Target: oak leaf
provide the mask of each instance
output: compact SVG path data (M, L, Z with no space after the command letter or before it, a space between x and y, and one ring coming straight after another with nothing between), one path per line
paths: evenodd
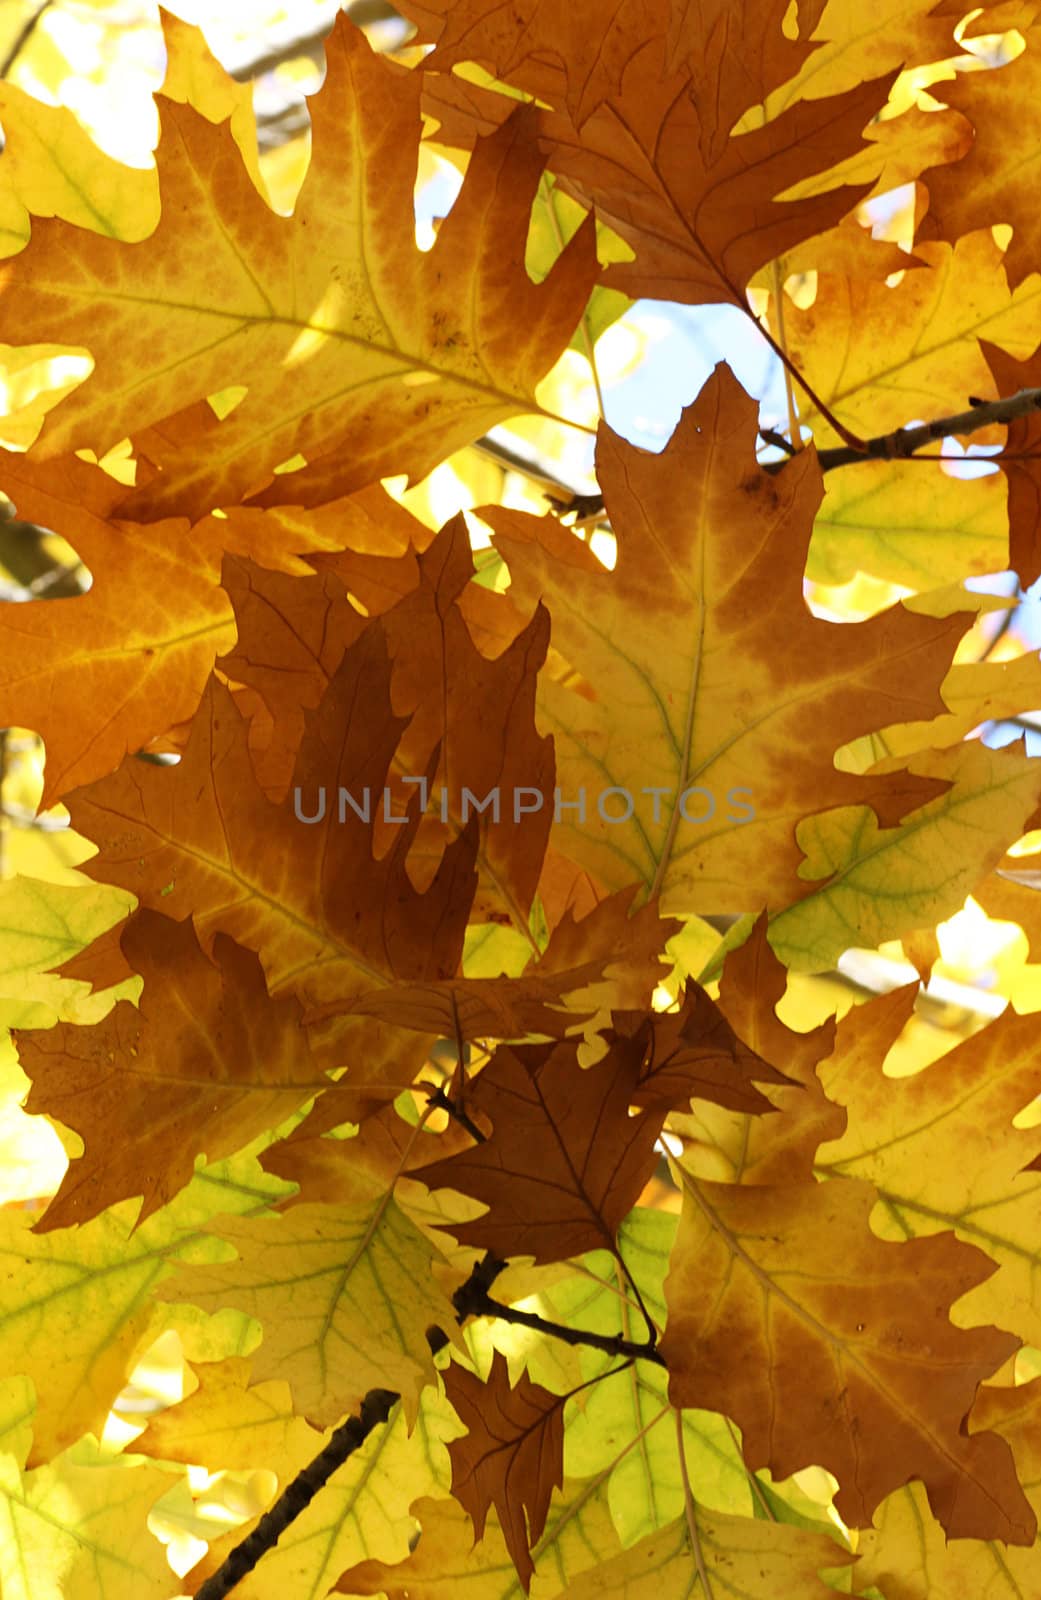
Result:
M613 104L622 96L624 69L651 38L665 40L665 70L680 68L689 79L691 96L713 108L725 136L747 107L762 101L771 87L793 76L817 47L806 43L824 8L824 0L815 0L799 12L800 41L793 41L782 32L786 0L772 0L765 6L752 1L704 0L695 7L664 0L609 0L597 17L597 49L589 49L589 19L580 7L562 7L549 0L522 0L507 10L489 0L403 0L402 13L420 25L419 37L437 44L424 63L427 71L448 71L465 61L473 61L549 103L565 107L579 129L605 101ZM735 50L735 38L750 44L754 33L754 49Z
M697 1484L699 1501L705 1509L753 1515L763 1478L756 1485L745 1465L736 1428L720 1413L702 1409L678 1410L668 1403L668 1371L652 1362L641 1362L633 1369L620 1369L617 1357L585 1345L574 1348L578 1371L565 1376L539 1362L544 1351L532 1343L524 1354L529 1373L554 1388L580 1389L566 1417L566 1461L569 1474L601 1473L605 1477L615 1530L626 1547L684 1513L686 1488L679 1466L678 1438L681 1434L689 1484ZM583 1256L558 1282L545 1283L547 1269L533 1269L539 1311L549 1319L609 1337L639 1337L640 1320L630 1300L620 1297L619 1261L603 1250ZM666 1322L664 1282L679 1216L641 1204L626 1218L619 1233L619 1249L653 1325L659 1328ZM496 1299L506 1299L505 1275L495 1283Z
M0 110L4 131L4 181L0 189L0 256L10 256L24 249L40 223L32 219L54 218L128 242L146 237L158 219L158 199L151 173L128 166L101 152L67 104L46 105L17 85L5 80L0 87Z
M630 914L637 887L630 886L600 902L578 921L568 910L555 927L546 950L519 975L488 978L453 977L434 981L391 984L362 995L348 1006L352 1015L377 1017L396 1026L470 1040L487 1036L508 1039L539 1032L555 1038L580 1027L590 1032L592 1016L619 1006L646 1005L663 972L660 955L668 939L680 927L676 919L660 919L656 903L649 901ZM305 1019L310 1025L346 1011L343 1002L336 1001L307 1013Z
M251 83L232 78L208 48L204 33L160 5L160 18L166 55L166 69L161 90L165 99L191 106L211 123L226 122L254 186L266 200L271 198L258 155L258 128Z
M491 661L480 651L471 635L459 603L472 586L473 560L466 524L457 516L417 555L379 561L386 583L401 584L400 599L379 614L392 663L391 700L395 715L410 718L393 757L389 782L392 814L400 816L436 745L440 752L440 768L421 795L424 813L409 855L410 876L420 889L432 879L447 844L476 816L479 829L478 862L482 880L470 919L481 922L494 913L525 929L552 819L554 772L552 739L536 733L534 710L536 677L549 645L549 616L542 606ZM348 588L335 576L335 558L321 563L320 577L287 580L248 563L229 563L229 587L239 625L237 646L219 663L228 674L262 692L275 725L264 763L267 780L276 779L282 766L288 783L308 708L318 705L345 650L365 628ZM382 855L398 829L375 816L373 848ZM495 596L485 594L485 611L494 609ZM371 557L363 566L370 572L378 561Z
M825 1600L835 1589L818 1576L820 1568L845 1566L855 1558L824 1535L711 1510L692 1503L689 1513L652 1533L573 1583L567 1593L575 1600L648 1600L659 1595L692 1593L692 1568L736 1600L757 1600L764 1594L784 1594L794 1600Z
M646 1052L632 1104L648 1109L681 1107L692 1098L707 1099L727 1108L754 1114L773 1111L774 1107L753 1083L784 1084L791 1080L735 1034L724 1011L698 984L688 983L677 1011L655 1014L632 1012L614 1014L613 1023L618 1036L641 1037L645 1042Z
M959 1042L938 1061L909 1076L890 1079L881 1068L910 1011L911 987L857 1007L840 1025L836 1052L819 1070L829 1097L848 1110L846 1130L818 1153L820 1172L871 1181L881 1201L878 1230L893 1238L928 1235L951 1228L964 1241L985 1248L997 1269L959 1305L959 1320L975 1323L997 1320L1031 1345L1041 1343L1041 1318L1033 1285L1041 1260L1032 1220L1041 1190L1041 1135L1036 1127L1015 1127L1014 1120L1041 1092L1041 1066L1037 1059L1037 1017L1008 1010L970 1037Z
M1038 56L1040 29L1021 20L1020 31L1026 48L998 71L962 74L943 86L943 101L966 118L975 134L970 149L958 160L921 169L918 176L928 191L929 201L920 236L952 242L979 229L981 199L985 198L988 221L1012 225L1012 235L1003 262L1010 288L1015 290L1035 271L1041 240L1037 211L1032 199L1036 179L1030 169L1036 165L1041 129L1041 73ZM1018 107L1016 141L1007 138L1007 108L1011 101Z
M404 863L419 821L415 802L386 856L374 858L370 825L364 819L365 797L380 804L392 755L405 725L390 708L391 669L381 620L374 618L343 657L300 745L293 782L307 803L298 811L292 795L276 806L262 794L249 758L245 725L224 687L212 679L201 703L184 758L172 769L127 761L116 773L67 797L75 827L97 842L102 852L87 865L88 873L133 890L143 903L174 917L191 913L205 950L219 929L258 951L272 994L292 979L293 991L314 1003L370 989L376 979L448 975L456 969L474 886L475 822L450 845L432 882L422 895L413 888ZM316 792L326 797L320 822L305 823ZM345 804L339 821L339 789L354 795L358 809Z
M387 1600L485 1600L489 1593L508 1596L518 1593L518 1574L505 1542L494 1504L487 1509L484 1537L475 1542L472 1520L456 1499L423 1497L411 1507L422 1529L422 1537L408 1560L392 1565L377 1561L362 1562L342 1574L336 1590L351 1595L387 1596ZM619 1549L601 1476L566 1480L563 1488L553 1495L545 1532L533 1554L536 1568L531 1589L537 1600L550 1600L569 1592L569 1585L599 1560Z
M829 473L825 480L825 499L815 520L805 573L815 583L841 586L861 571L913 590L926 591L970 577L1004 570L1009 564L1009 535L1003 483L998 473L967 480L920 461L863 462L853 474Z
M298 1192L286 1200L283 1210L304 1202L332 1204L370 1202L409 1172L426 1164L435 1151L439 1158L470 1146L472 1138L457 1121L437 1135L404 1121L393 1105L385 1105L362 1121L352 1137L323 1136L352 1118L343 1116L339 1090L336 1097L323 1097L287 1137L267 1149L260 1158L265 1169L298 1186ZM398 1184L396 1192L404 1210L416 1221L415 1195L430 1199L424 1184ZM443 1235L434 1235L434 1243L444 1244ZM349 1088L342 1097L349 1099Z
M310 1057L298 1000L269 997L258 958L221 932L215 936L212 961L203 954L190 919L180 922L143 908L126 922L120 944L131 967L145 979L139 1010L125 999L90 1029L62 1023L47 1031L15 1032L21 1061L32 1083L25 1110L48 1115L76 1131L84 1141L84 1154L74 1157L36 1232L83 1223L124 1198L143 1196L139 1222L156 1212L190 1181L198 1154L216 1161L237 1151L283 1120L328 1083Z
M891 73L826 100L800 102L766 125L733 137L733 125L750 101L740 93L729 107L718 100L721 80L746 90L748 78L740 72L730 77L732 59L725 50L715 52L702 78L685 63L669 69L667 40L660 36L642 43L624 69L621 92L592 112L578 132L565 112L539 112L540 146L563 191L588 207L635 251L635 261L608 265L601 282L634 298L646 296L689 304L729 303L746 310L745 287L770 260L835 225L871 192L875 178L799 200L779 201L773 198L861 149L862 133L884 104L895 75ZM428 78L423 108L439 120L438 141L470 147L476 130L499 126L513 102L480 86L441 74ZM723 17L717 43L726 36Z
M888 759L905 758L920 750L932 748L948 749L967 739L979 725L1015 717L1020 707L1041 699L1041 657L1030 651L1013 659L968 661L954 665L944 680L941 693L949 709L947 714L922 723L902 723L880 731L877 742L867 735L845 747L840 758L842 765L871 770L878 758L879 747L886 751Z
M563 1487L564 1406L568 1397L551 1392L522 1374L514 1387L510 1385L506 1360L497 1349L484 1382L455 1363L444 1371L446 1395L467 1429L465 1436L448 1443L453 1468L452 1493L472 1517L476 1539L482 1539L488 1509L494 1503L506 1544L526 1593L530 1592L534 1566L530 1551L543 1535L553 1489Z
M797 99L838 95L853 88L866 77L900 66L910 77L915 66L938 62L950 53L952 33L958 19L942 0L881 0L867 12L854 0L829 0L815 29L806 28L806 34L813 37L816 48L798 74L769 94L764 111L772 118ZM879 130L876 124L867 136L876 136ZM922 166L921 159L915 169L916 177ZM911 98L912 92L904 91L903 98ZM942 113L933 119L942 122Z
M323 1435L293 1411L289 1385L281 1378L251 1384L251 1358L237 1356L200 1364L194 1372L196 1387L183 1400L151 1417L143 1433L135 1441L136 1451L162 1459L208 1466L209 1470L244 1471L268 1465L276 1457L284 1461L293 1477L315 1456L324 1442Z
M42 808L47 808L69 789L106 775L125 758L194 713L217 655L234 643L234 616L228 596L220 586L226 551L245 553L283 573L306 570L286 552L286 527L275 513L241 511L230 518L168 519L147 526L119 518L114 509L126 490L105 472L72 456L42 464L19 453L0 452L0 482L24 519L62 532L91 573L89 591L57 602L44 598L5 608L0 629L0 714L9 722L36 728L47 746ZM342 540L346 515L335 535L320 524L297 531L294 548L306 552Z
M795 834L806 856L800 871L809 879L819 879L819 887L799 902L785 907L770 921L771 946L791 970L825 972L851 944L867 949L917 928L930 927L961 909L967 896L1002 859L1003 852L1023 834L1041 796L1041 775L1035 762L1014 746L995 750L975 739L897 759L914 774L944 780L951 785L947 792L888 828L880 828L867 807L843 808L801 820Z
M989 1593L997 1600L1012 1600L1035 1591L1041 1579L1041 1562L1036 1544L1027 1549L1006 1546L1000 1550L975 1541L948 1539L944 1529L932 1514L920 1484L914 1483L887 1498L876 1515L873 1527L859 1535L857 1572L864 1584L878 1587L894 1600L932 1600L936 1594ZM970 1418L972 1432L990 1428L1004 1436L1012 1450L1019 1475L1036 1511L1041 1501L1037 1486L1041 1479L1041 1379L1010 1388L982 1387Z
M100 1013L94 998L86 996L83 979L74 972L86 951L111 934L118 938L119 929L132 906L130 898L101 884L85 893L83 884L45 882L21 873L0 883L0 924L3 928L5 957L0 982L0 1009L7 1025L34 1026L39 1022L32 1009L42 1005L65 1021L92 1022Z
M0 1493L5 1536L0 1547L0 1582L7 1600L27 1600L35 1594L76 1595L79 1600L169 1600L171 1574L165 1551L150 1530L147 1519L170 1486L169 1473L149 1464L133 1464L117 1455L106 1456L89 1440L87 1446L28 1472L18 1473L8 1466Z
M575 1042L498 1047L489 1063L467 1088L466 1109L491 1119L492 1135L472 1149L414 1170L410 1175L432 1187L449 1187L488 1204L488 1213L471 1222L445 1225L457 1240L490 1250L500 1257L531 1255L537 1264L555 1262L594 1248L612 1248L618 1227L639 1196L656 1163L655 1145L664 1119L664 1109L627 1115L639 1078L644 1049L641 1040L618 1039L591 1068L579 1067Z
M918 778L857 776L835 770L834 751L846 740L883 722L944 711L939 688L969 613L937 619L916 616L900 605L859 624L834 625L808 614L801 579L821 482L809 451L770 476L754 462L756 407L720 365L659 456L637 450L602 425L596 465L619 544L618 565L607 572L583 543L557 524L499 508L483 509L511 573L511 594L526 609L543 597L552 613L554 644L592 688L585 694L551 681L540 683L539 709L554 731L559 785L573 804L585 793L588 813L556 822L552 838L612 890L639 876L661 893L663 911L682 914L789 904L807 893L792 818L861 799L893 821L943 790ZM690 789L683 818L678 797Z
M1021 284L1010 294L1002 253L986 229L962 237L955 246L930 240L915 244L915 254L927 265L907 270L897 285L846 277L821 266L814 303L802 310L790 305L784 310L786 343L791 358L839 422L865 436L879 436L924 416L929 418L963 411L970 393L987 399L996 397L994 379L979 342L982 334L1022 360L1032 354L1041 336L1041 311L1029 286ZM800 416L813 427L817 445L836 443L835 431L808 400L800 406ZM987 444L986 434L976 431L973 439Z
M43 468L14 455L0 469L4 491L16 501L22 517L62 530L92 574L92 586L87 593L58 601L42 599L4 608L0 703L5 721L35 728L45 740L47 757L42 805L48 808L70 788L105 775L157 733L194 712L217 653L234 641L232 608L218 586L225 534L214 522L191 530L183 519L144 527L115 519L111 512L125 490L101 471L71 457Z
M660 1348L670 1370L670 1401L725 1411L742 1430L744 1458L752 1470L768 1465L776 1479L818 1462L839 1479L835 1508L849 1525L866 1526L883 1498L914 1476L924 1481L935 1513L952 1538L999 1539L1015 1544L1032 1544L1037 1524L1017 1479L1008 1445L994 1432L966 1436L962 1426L979 1386L1018 1346L1018 1339L993 1327L959 1328L949 1322L948 1307L996 1269L985 1253L949 1236L884 1243L867 1226L877 1195L871 1184L852 1179L755 1187L710 1183L683 1176L683 1210L666 1288L669 1317Z
M400 1407L336 1472L249 1576L249 1600L284 1600L287 1595L325 1596L345 1567L364 1553L371 1562L404 1560L414 1526L408 1505L417 1495L447 1493L450 1472L444 1442L458 1433L460 1424L443 1396L428 1387L423 1391L415 1429L410 1436ZM250 1385L251 1360L232 1358L198 1365L199 1388L184 1401L159 1413L135 1442L135 1450L165 1461L212 1464L212 1471L270 1471L277 1462L281 1488L312 1461L331 1436L315 1431L293 1411L289 1385L281 1378ZM256 1524L254 1520L213 1537L207 1553L181 1582L193 1594Z
M751 1185L810 1181L821 1142L838 1137L846 1126L844 1112L826 1094L821 1082L822 1063L831 1057L837 1036L833 1017L802 1034L782 1023L776 1009L786 991L787 973L767 942L768 921L763 913L745 943L727 955L720 984L718 1011L754 1058L784 1063L785 1071L769 1078L754 1074L769 1090L765 1105L778 1115L759 1118L748 1113L764 1109L700 1089L699 1102L690 1114L670 1117L670 1128L692 1141L680 1159L684 1168L697 1175Z
M601 107L585 126L579 142L560 115L542 114L542 145L563 188L588 205L634 249L635 261L609 265L603 284L627 294L690 304L744 304L744 287L766 263L842 220L874 185L836 187L803 200L777 200L776 196L859 149L861 136L886 99L892 77L878 78L832 100L799 102L779 118L736 138L695 100L683 70L665 76L661 53L650 45L634 58L618 105Z
M437 1325L459 1337L454 1310L431 1270L436 1251L386 1190L371 1198L335 1206L301 1204L279 1217L222 1219L211 1226L211 1236L237 1247L237 1261L183 1268L158 1291L164 1300L189 1302L214 1312L231 1305L261 1320L266 1336L253 1358L253 1382L285 1377L291 1387L295 1409L317 1428L330 1427L357 1410L369 1389L391 1387L401 1395L410 1430L416 1419L421 1389L436 1380L426 1329Z
M208 1237L206 1227L216 1213L258 1213L284 1192L285 1185L265 1174L251 1157L239 1156L196 1173L191 1183L170 1205L134 1229L135 1204L126 1201L69 1233L35 1233L31 1211L0 1209L0 1330L8 1372L28 1375L37 1393L29 1467L46 1463L89 1431L100 1437L107 1417L138 1359L174 1318L150 1293L182 1250L190 1250L196 1260L213 1260L218 1249ZM98 1339L99 1320L105 1327L105 1338Z
M154 519L175 511L200 515L269 484L275 468L302 451L312 466L273 480L269 502L329 499L403 468L420 477L446 455L512 414L535 409L534 387L569 342L596 273L591 222L581 230L543 285L531 283L521 265L532 197L541 171L530 114L524 111L476 153L462 194L429 253L401 247L402 231L413 226L413 188L419 132L419 77L375 56L361 33L342 15L327 40L328 75L311 103L312 161L291 219L276 215L255 189L229 131L175 101L162 101L158 170L163 214L154 232L128 257L126 246L56 221L38 221L29 246L0 269L0 338L87 343L95 364L91 375L48 419L33 452L45 460L89 444L99 455L125 436L190 410L190 425L150 458L156 475L124 500L123 514ZM234 384L249 392L221 422L201 402Z

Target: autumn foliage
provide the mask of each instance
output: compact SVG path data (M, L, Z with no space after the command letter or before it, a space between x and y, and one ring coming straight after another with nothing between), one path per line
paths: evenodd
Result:
M23 519L60 534L92 574L87 593L5 607L0 722L43 737L41 812L62 805L83 848L66 874L2 880L5 1015L21 1065L22 1121L46 1118L65 1146L64 1175L0 1212L0 1592L4 1600L372 1597L471 1600L724 1600L944 1600L1041 1595L1041 1343L1037 1006L1009 1007L916 1072L884 1070L915 1014L916 982L791 1027L777 1012L797 980L833 972L844 952L898 941L927 979L940 925L967 901L1019 925L1041 961L1038 880L1013 852L1041 822L1041 763L980 729L1041 705L1038 654L976 660L968 646L990 601L963 580L1012 567L1024 589L1041 575L1037 405L990 406L1041 386L1038 28L1030 5L837 0L398 0L415 31L406 49L381 57L345 14L329 32L306 173L288 205L258 155L250 102L191 27L163 15L168 61L154 171L119 167L60 109L0 84L0 355L5 370L85 352L90 370L29 400L0 459L0 486ZM522 510L506 488L435 530L386 489L395 474L417 481L512 418L565 427L543 385L570 346L584 353L634 299L736 308L764 332L787 372L791 435L764 455L758 403L721 362L656 455L599 424L594 504ZM125 1448L111 1439L133 1371L165 1334L185 1387ZM351 1417L360 1432L316 1494L238 1570L233 1549ZM229 1474L207 1552L178 1577L154 1531L197 1513L186 1465ZM424 139L466 173L429 250L416 244L413 189ZM887 593L873 613L836 621L807 604L806 582L839 587L861 572ZM945 438L1003 447L991 476L955 479L932 460ZM897 430L959 416L924 450Z

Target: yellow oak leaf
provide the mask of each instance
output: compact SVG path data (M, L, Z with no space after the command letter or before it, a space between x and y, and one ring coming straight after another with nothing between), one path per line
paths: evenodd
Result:
M126 501L127 514L155 519L174 510L198 515L271 484L275 469L302 452L312 467L274 480L267 500L316 503L400 470L422 477L441 458L512 414L536 409L533 390L571 339L596 273L592 220L581 228L542 285L528 279L522 261L530 209L542 168L531 115L523 109L476 153L460 197L429 253L401 243L404 228L412 229L414 177L420 125L418 77L376 55L344 14L327 40L328 76L312 103L312 161L291 219L278 216L258 194L226 125L214 126L190 106L163 100L157 156L162 213L156 230L135 250L59 221L38 223L29 246L0 269L0 338L61 340L90 350L94 371L48 419L33 450L45 459L85 446L102 453L125 436L147 428L150 466ZM204 400L234 384L247 394L221 422Z

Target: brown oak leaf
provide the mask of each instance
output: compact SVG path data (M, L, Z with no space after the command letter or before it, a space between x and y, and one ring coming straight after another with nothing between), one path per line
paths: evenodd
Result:
M459 1242L491 1250L501 1257L530 1254L538 1265L565 1259L596 1248L613 1248L618 1227L636 1202L656 1163L655 1144L664 1120L664 1109L628 1115L638 1083L644 1048L641 1040L617 1039L603 1058L587 1069L578 1064L578 1044L570 1040L549 1044L502 1046L467 1088L466 1109L491 1119L492 1135L474 1148L417 1169L409 1175L433 1187L449 1187L489 1205L489 1213L471 1222L445 1225Z
M121 999L107 1016L90 1028L60 1022L50 1030L15 1031L21 1062L32 1083L25 1110L50 1115L76 1131L84 1140L84 1154L73 1159L36 1232L85 1222L127 1197L143 1195L138 1224L163 1206L190 1181L199 1153L214 1161L230 1155L285 1118L328 1083L311 1056L297 999L269 996L258 957L221 932L214 937L212 960L204 956L190 918L179 922L143 907L124 924L119 944L130 967L145 978L140 1007Z
M452 1493L473 1519L476 1538L481 1539L489 1506L494 1505L507 1546L525 1590L529 1592L534 1569L530 1551L542 1535L553 1490L563 1486L563 1411L567 1396L555 1394L521 1374L516 1387L510 1387L506 1358L496 1349L488 1376L484 1382L454 1362L443 1374L447 1397L468 1429L464 1436L447 1443L453 1469Z

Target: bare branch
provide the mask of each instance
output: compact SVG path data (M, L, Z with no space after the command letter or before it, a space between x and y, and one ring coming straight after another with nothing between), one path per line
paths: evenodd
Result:
M485 1294L480 1298L477 1314L491 1316L510 1323L527 1327L570 1345L592 1347L614 1356L646 1359L662 1367L665 1363L652 1338L644 1343L628 1339L623 1335L603 1335L571 1327L499 1302Z
M282 1533L303 1511L336 1470L361 1446L374 1428L386 1420L400 1396L388 1390L374 1389L364 1396L358 1416L349 1418L335 1430L327 1445L292 1481L247 1537L233 1549L219 1567L196 1591L196 1600L222 1600L253 1569L264 1554L274 1547Z
M864 453L843 446L818 450L818 457L823 471L865 460L892 460L912 458L917 450L927 443L953 435L970 433L994 423L1003 424L1041 408L1041 388L1022 389L1012 396L989 401L976 400L968 410L913 427L905 427L867 441ZM766 470L774 470L784 463L771 464Z
M929 460L946 459L941 456L922 457L915 455L925 444L953 435L970 433L995 423L1004 424L1017 417L1041 410L1041 388L1023 389L1012 396L989 401L969 397L971 409L912 427L906 427L865 441L863 450L845 445L818 449L817 458L823 473L842 466L880 460ZM596 515L604 510L603 497L570 492L568 497L547 495L559 513L578 510L583 518ZM760 463L762 470L772 474L779 473L797 452L788 440L771 429L760 429L760 436L769 444L785 451L785 460ZM477 446L489 454L501 453L490 441L480 440ZM528 475L538 482L547 482L546 474L531 470ZM507 463L522 473L527 469L518 458Z

